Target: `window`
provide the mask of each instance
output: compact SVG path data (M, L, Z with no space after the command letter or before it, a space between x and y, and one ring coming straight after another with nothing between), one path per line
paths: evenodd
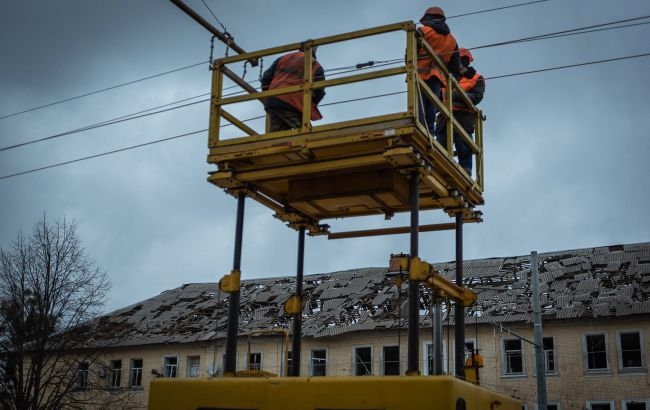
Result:
M400 355L399 346L383 346L383 375L400 375Z
M551 337L543 337L543 352L545 364L545 369L547 373L553 373L557 372L555 357L554 346L554 339Z
M605 401L604 402L596 401L588 401L586 406L587 410L613 410L614 406L613 402L609 402Z
M426 375L434 375L435 373L434 358L435 354L432 343L425 343L424 347L424 351L426 355L424 370ZM442 352L441 366L442 374L446 374L447 359L446 354L443 343L441 348Z
M618 343L619 365L619 369L639 369L643 368L643 357L641 335L639 331L622 331L618 333Z
M88 389L89 362L83 361L78 364L78 366L75 377L76 381L76 387L79 389Z
M200 373L200 356L188 356L187 359L187 367L186 365L187 373L187 377L199 377Z
M261 352L257 352L255 353L249 353L248 358L248 370L254 370L258 371L262 369L262 356Z
M623 405L622 409L625 410L650 410L650 399L640 399L638 400L623 400Z
M554 339L551 337L543 337L542 346L543 344L543 354L545 369L546 373L557 373L556 355L554 349ZM532 357L536 364L536 354Z
M131 359L131 366L129 382L130 387L142 387L142 383L143 359Z
M120 387L121 381L121 372L122 360L110 360L109 387L114 388Z
M466 340L465 343L464 362L465 364L472 355L473 352L474 354L475 344L474 340Z
M326 376L327 360L327 352L323 348L318 350L311 350L311 376Z
M354 349L354 360L355 376L361 376L372 375L372 351L371 347L358 347Z
M292 351L288 351L287 354L286 370L285 372L287 376L291 376L292 374Z
M547 403L547 410L560 410L560 408L559 404L555 403L551 404L550 402L548 405Z
M504 340L504 375L519 375L523 374L523 357L522 344L521 340L517 339L511 339L507 340Z
M584 341L586 361L586 370L605 370L609 368L607 353L607 342L605 334L586 334L584 337Z
M178 360L178 356L165 356L163 359L163 376L169 378L173 378L177 377Z

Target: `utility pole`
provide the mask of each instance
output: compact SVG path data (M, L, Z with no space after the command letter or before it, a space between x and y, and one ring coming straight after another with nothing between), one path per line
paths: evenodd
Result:
M533 251L531 254L531 271L532 275L531 279L534 332L534 339L535 343L534 347L536 356L537 398L538 410L547 410L547 402L545 370L545 364L543 348L543 338L541 312L541 300L539 286L539 277L537 252Z

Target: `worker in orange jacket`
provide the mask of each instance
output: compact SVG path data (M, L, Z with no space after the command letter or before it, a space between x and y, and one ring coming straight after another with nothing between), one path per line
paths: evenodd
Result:
M483 99L485 89L485 80L483 76L477 72L470 64L474 60L470 51L465 48L460 48L459 51L462 65L467 69L464 73L458 80L460 86L475 106ZM454 117L467 133L471 137L474 132L476 115L455 92L453 93L452 102L452 108ZM460 166L471 176L472 174L472 152L469 146L457 132L453 132L454 142ZM446 129L447 119L442 115L438 115L435 130L436 140L444 147L446 147Z
M301 128L303 107L303 92L297 92L266 98L265 108L269 115L270 125L270 132L297 128ZM277 59L264 73L261 79L261 86L262 90L272 89L303 84L304 80L304 51L296 51L285 55ZM315 89L312 94L312 105L310 119L317 120L323 118L316 105L325 97L325 89ZM324 70L316 58L316 47L312 47L313 62L312 67L312 77L314 81L325 80Z
M429 7L420 20L422 26L418 28L422 38L442 60L446 64L449 71L456 76L462 74L464 69L461 64L456 39L451 33L446 21L444 11L439 7ZM434 61L421 46L419 50L417 63L419 76L439 99L442 99L442 88L446 83L445 75L435 66ZM418 105L420 121L424 121L432 136L435 131L435 121L437 110L436 105L423 95Z

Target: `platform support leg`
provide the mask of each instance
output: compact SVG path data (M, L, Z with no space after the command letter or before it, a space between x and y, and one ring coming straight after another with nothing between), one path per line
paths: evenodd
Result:
M227 333L224 372L230 374L234 374L236 370L237 344L239 325L239 315L240 291L238 290L229 294ZM243 234L243 230L245 197L245 193L239 192L237 199L237 212L236 221L235 244L233 262L233 271L240 271L241 267L241 261Z
M292 346L292 358L290 375L295 377L300 376L301 352L302 324L302 312L294 314L293 323ZM296 295L302 303L303 285L304 259L305 237L305 227L302 225L299 229L298 248L296 282Z
M465 380L465 370L464 366L465 358L465 309L463 305L457 301L455 303L455 374L457 378ZM456 216L456 283L459 287L463 285L463 222L462 213L458 212Z
M433 334L432 339L433 347L432 345L433 363L434 367L433 372L436 375L443 375L443 368L442 363L443 357L442 334L442 305L441 300L443 299L434 293L433 299L434 307L434 317L432 321Z
M407 375L419 375L419 302L420 298L419 293L419 281L415 280L409 280L409 297L408 312L409 316L408 323L408 364ZM410 247L410 254L412 258L418 256L419 211L419 174L413 171L410 175L410 192L411 214Z

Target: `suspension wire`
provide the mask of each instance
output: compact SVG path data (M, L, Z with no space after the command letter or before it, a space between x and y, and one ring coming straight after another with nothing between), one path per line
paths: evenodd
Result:
M162 108L177 104L194 99L204 97L211 94L209 93L205 93L196 96L190 97L143 110L133 113L117 117L81 127L53 135L8 146L0 147L0 152L39 142L48 140L93 129L111 125L118 123L166 112L196 104L209 101L209 99L205 99L191 103L178 106L163 110L153 112L146 115L139 115L141 114L153 111ZM235 92L233 93L224 94L224 97L240 94L242 92ZM224 88L224 91L230 89L237 87L237 85Z
M203 102L209 101L209 98L199 101L158 111L145 115L136 115L149 111L176 103L201 97L210 94L206 93L201 95L160 106L152 108L133 114L108 120L50 136L13 145L0 148L0 152L43 141L93 129L147 116L174 110ZM634 55L614 58L574 64L527 71L488 77L483 77L487 80L491 80L531 74L550 71L596 64L650 56L650 53ZM323 104L319 104L320 107L335 105L345 103L371 99L397 95L406 93L406 91L399 91L358 98L349 99ZM239 92L224 95L227 96L239 94ZM224 89L230 89L238 86L232 86Z
M116 124L153 115L162 113L210 101L210 99L201 99L203 100L193 102L178 106L157 111L147 112L153 109L142 111L140 115L134 114L130 114L125 116L119 117L90 125L38 139L3 147L0 148L0 152L32 144L65 136L102 127Z
M650 53L645 53L641 54L627 56L607 59L606 59L574 64L554 67L547 68L543 69L533 70L522 72L508 74L489 77L485 77L486 80L490 79L490 80L517 76L550 71L558 70L563 69L597 64L609 62L625 60L630 59L650 56Z
M650 15L640 17L632 18L594 25L586 26L578 28L565 30L544 34L526 37L518 39L472 47L471 50L514 44L524 42L540 40L551 38L560 37L563 35L574 35L593 32L602 31L610 29L623 28L634 25L629 25L605 28L607 26L650 18ZM602 29L585 31L591 29L600 28ZM647 24L646 22L641 24Z
M0 116L0 120L44 108L67 102L92 95L111 90L147 80L155 78L198 66L205 64L205 61L193 64L161 73L130 81L112 86L102 89L85 93L83 94L35 107L2 116Z
M48 169L70 164L82 161L105 156L133 149L151 145L158 143L172 140L204 132L209 129L204 129L162 139L151 141L144 143L118 149L101 153L79 158L67 161L49 165L12 174L3 176L0 177L0 180L35 172Z
M205 61L180 68L134 80L98 90L89 92L27 109L12 113L0 116L0 120L8 118L29 112L45 108L85 97L143 81L205 64ZM560 37L559 34L591 28L648 18L648 16L641 17L606 23L553 33L505 42L489 44L470 48L472 50L484 48L517 43L518 42L531 41L548 38ZM497 8L477 12L447 17L450 18L461 17L466 15L480 13L501 9L503 8ZM521 6L550 0L538 0L536 1L503 7L505 8ZM356 66L340 67L339 69L347 69L356 68ZM225 26L214 16L225 31ZM630 27L628 26L620 26L607 29ZM225 35L232 37L227 31ZM226 57L228 53L228 45L227 43ZM584 32L593 32L598 30Z
M201 0L203 4L208 10L213 17L222 28L225 34L226 32L227 34L227 30L223 23L221 22L213 12L206 2L203 0Z
M531 5L536 3L540 3L545 2L551 0L536 0L512 5L499 7L480 11L472 12L446 17L446 19L450 19L455 18L484 13L517 7Z

